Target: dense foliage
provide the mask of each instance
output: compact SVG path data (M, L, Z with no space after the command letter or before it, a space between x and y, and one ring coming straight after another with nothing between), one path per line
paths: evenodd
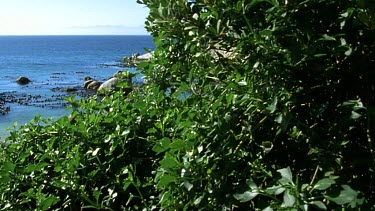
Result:
M95 98L77 101L73 97L69 99L72 111L71 115L52 122L37 117L28 125L11 133L1 151L0 162L0 207L8 210L33 209L63 209L78 210L88 208L115 210L163 209L168 210L267 210L356 209L371 210L375 201L375 146L375 97L374 92L375 48L375 3L370 0L346 0L340 1L318 0L195 0L137 0L151 9L146 28L155 38L156 47L153 59L138 66L148 81L141 89L126 96L120 91L99 100Z

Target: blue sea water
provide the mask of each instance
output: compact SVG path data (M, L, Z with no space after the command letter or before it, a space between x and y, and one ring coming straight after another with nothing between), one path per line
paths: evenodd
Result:
M125 56L130 56L135 53L146 53L145 49L153 49L154 47L151 36L0 36L0 93L12 92L16 95L28 95L41 96L45 98L63 93L56 92L56 88L72 87L81 86L83 83L83 78L89 76L99 81L103 81L122 68L111 65L122 59ZM21 105L15 103L8 105L11 109L9 113L5 115L0 115L0 137L4 137L8 132L6 132L7 128L11 127L14 122L18 122L18 125L22 125L30 121L34 116L39 115L45 118L52 117L56 119L68 113L63 107L44 107L25 105ZM26 76L32 81L30 84L22 86L16 83L16 79L20 76ZM130 67L129 72L135 72L135 69ZM142 79L137 78L138 81Z

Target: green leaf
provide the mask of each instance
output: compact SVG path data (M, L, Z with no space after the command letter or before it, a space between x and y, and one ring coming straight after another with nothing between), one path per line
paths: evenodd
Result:
M252 178L246 180L246 183L248 186L250 188L242 193L238 193L233 195L234 197L235 198L241 202L246 202L251 200L256 197L259 193L258 188L256 184L253 180Z
M4 184L10 182L11 180L9 176L9 175L4 174L0 174L0 184Z
M283 199L284 199L282 206L283 207L293 207L296 201L296 198L292 195L290 194L290 190L286 190L284 193Z
M346 185L342 185L341 187L343 188L338 195L336 194L332 194L332 193L326 196L327 199L339 205L342 205L350 203L356 200L358 195L358 192L352 189L350 186Z
M150 66L150 62L142 61L144 62L141 62L137 65L137 69L142 69L146 68Z
M273 31L269 29L266 29L259 32L260 35L268 37L272 35L273 33Z
M92 152L92 156L96 156L100 149L101 148L97 148Z
M147 130L147 134L153 134L157 132L157 129L153 128L150 128Z
M368 14L364 12L359 12L358 15L358 17L361 22L367 26L369 26L369 24L370 18Z
M280 173L282 178L278 181L283 185L284 185L288 183L290 184L294 184L292 178L292 173L289 167L286 168L277 170L277 172L279 172Z
M323 202L319 201L314 201L309 204L311 204L315 206L320 209L325 210L327 210L327 208L325 204Z
M267 105L269 106L265 109L267 110L271 113L274 113L276 109L278 101L279 100L275 97L270 105Z
M155 144L152 149L154 152L159 153L166 151L166 149L164 149L161 145L157 144Z
M158 153L160 153L166 151L168 149L169 149L171 142L169 138L165 137L166 138L161 139L159 142L154 145L153 150L154 151Z
M160 202L162 204L163 204L169 201L170 201L171 195L171 193L167 191L165 192L164 193L161 197Z
M16 166L17 165L10 162L5 162L4 164L4 168L6 171L10 171L13 172Z
M121 135L122 136L127 135L131 132L129 131L131 130L127 129L123 131Z
M50 165L51 164L44 162L40 162L42 163L38 163L34 168L33 171L38 171L44 168L45 167Z
M164 10L165 8L160 4L158 8L158 10L159 16L163 18L164 16Z
M177 180L178 179L174 176L168 175L163 175L159 180L158 184L157 185L158 188L161 188L166 186L171 183L175 183Z
M216 31L218 33L220 33L220 28L222 20L220 18L217 22Z
M46 198L41 204L41 209L43 210L47 210L52 206L56 204L56 203L60 201L60 199L56 197L51 197L53 196Z
M127 80L123 80L125 81L121 81L118 83L116 85L117 88L124 88L131 87L131 82Z
M102 191L98 190L94 190L93 195L97 203L99 201L100 193Z
M185 142L182 140L179 139L174 141L168 146L172 149L177 150L181 150L185 148Z
M361 117L362 115L354 111L352 111L351 114L350 118L353 119L357 119Z
M188 181L184 181L183 186L184 184L184 186L189 192L193 187L195 185L192 184Z
M344 53L346 56L350 56L352 53L352 48L350 48Z
M165 149L168 149L170 144L171 144L171 142L169 138L166 137L164 138L160 141L161 146Z
M125 192L132 183L130 180L126 180L123 186L123 189Z
M278 195L284 192L285 190L285 188L281 186L273 186L271 187L270 187L265 190L266 192L267 193L273 195Z
M325 190L330 187L334 184L335 184L335 180L329 178L325 178L320 180L314 185L313 189L321 190Z
M333 37L326 34L323 35L323 40L332 41L336 41L336 38Z
M326 54L315 54L314 57L318 58L323 57L328 55Z
M252 178L246 180L246 184L250 187L251 190L258 190L258 187Z
M238 82L238 85L242 86L246 86L247 84L247 82L245 81L242 81Z
M198 20L199 19L199 15L196 13L194 13L192 17L193 19Z
M62 170L62 166L58 164L56 166L55 164L54 171L56 172L60 172Z
M88 177L91 178L95 176L98 172L100 170L96 169L87 174Z
M178 166L178 164L179 164L175 158L169 157L167 157L162 160L160 162L161 167L167 169L173 168Z
M258 191L246 191L243 193L238 193L233 195L235 199L239 200L241 202L247 202L251 200L256 197L259 193Z
M84 207L83 205L82 210L91 209L97 210L100 209L96 206L91 205L87 205L85 206Z
M202 196L198 197L194 202L194 204L197 208L203 199L204 197L204 196Z

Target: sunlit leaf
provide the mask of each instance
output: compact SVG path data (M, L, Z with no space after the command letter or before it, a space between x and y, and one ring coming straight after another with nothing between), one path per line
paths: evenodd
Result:
M277 170L281 175L282 178L278 181L283 185L287 183L293 184L292 173L289 167L286 168Z
M282 206L285 207L293 207L296 201L296 200L295 196L291 195L289 190L287 190L284 192L283 201L284 199Z
M327 208L325 204L323 202L319 201L314 201L310 203L320 209L325 210L327 210Z
M334 184L336 183L335 180L329 178L325 178L320 180L313 186L313 189L321 190L325 190L330 187Z
M277 107L278 99L275 97L272 102L271 105L270 103L266 109L267 110L271 113L274 113Z
M356 200L358 195L358 192L352 189L350 186L346 185L342 185L342 190L337 194L333 192L332 193L327 195L326 198L331 201L336 203L337 204L342 205L350 203Z
M252 191L246 191L243 193L238 193L233 195L238 201L242 202L246 202L251 200L256 197L259 193L258 191L250 192Z

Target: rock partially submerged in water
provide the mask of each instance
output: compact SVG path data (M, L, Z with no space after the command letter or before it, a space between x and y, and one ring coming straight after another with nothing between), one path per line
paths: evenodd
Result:
M121 82L125 80L119 78L113 77L106 81L102 84L101 85L98 89L98 91L105 90L113 90L117 89L117 84L121 83Z
M16 81L17 83L21 85L25 85L31 82L32 81L28 78L24 76L21 76L17 78Z
M152 53L145 53L147 54L139 55L136 57L136 60L143 61L147 61L152 59L153 55Z
M102 82L97 81L93 79L92 78L87 76L87 77L84 78L85 81L83 85L83 88L95 91L97 91L102 84Z
M93 81L91 82L87 85L87 89L96 91L97 89L98 91L99 87L104 83L97 81Z
M87 89L89 85L93 82L95 81L91 79L90 80L86 80L83 85L84 86L82 87Z
M52 95L30 94L24 93L20 93L16 91L6 92L0 92L0 115L5 115L11 111L12 104L17 104L23 106L30 106L44 108L44 107L53 108L62 108L66 107L69 103L64 99L73 95L82 98L93 96L95 94L92 90L82 89L84 88L77 86L79 87L56 87L51 89L52 92L58 92Z
M4 115L8 113L10 111L10 107L9 106L5 106L5 101L1 96L0 98L0 114Z
M85 81L83 85L84 88L95 91L110 91L117 90L119 89L118 85L121 83L124 83L124 87L126 90L130 89L131 91L132 87L132 74L127 71L120 71L122 70L118 71L111 77L107 80L103 82L100 82L95 80L88 76L84 78Z
M5 106L7 107L0 107L0 113L1 115L5 115L10 112L10 106Z
M123 71L119 70L110 78L101 85L98 90L99 91L105 90L106 91L118 90L119 89L118 85L121 83L124 83L124 86L121 87L127 90L131 90L132 88L132 74L127 71Z

